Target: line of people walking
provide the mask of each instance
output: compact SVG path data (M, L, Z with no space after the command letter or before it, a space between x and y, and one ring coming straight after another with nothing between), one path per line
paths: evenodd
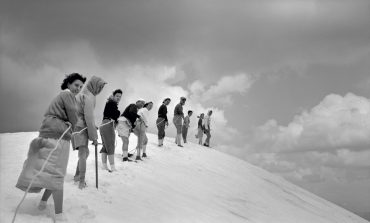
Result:
M134 133L137 137L136 156L135 161L142 161L147 155L146 147L148 143L147 130L150 124L149 119L149 113L153 107L153 102L140 99L135 103L129 104L122 113L117 109L123 93L121 89L115 90L107 100L103 113L103 117L101 125L97 127L95 123L94 111L96 103L96 96L100 94L107 83L100 77L92 76L87 82L82 91L81 90L86 81L85 77L78 73L67 74L61 85L61 91L51 103L44 115L44 119L39 131L39 136L32 140L29 147L27 158L24 162L22 171L15 186L24 191L35 193L45 190L38 207L41 210L45 209L49 197L53 195L56 221L62 221L66 219L63 213L63 187L69 156L70 141L72 144L72 149L78 151L78 160L74 179L80 189L86 188L86 161L89 155L88 144L91 140L93 145L98 146L98 129L102 138L101 160L103 169L108 170L108 161L110 166L110 171L117 171L114 156L115 152L116 132L122 141L122 162L134 161L129 158L134 155L128 151L130 133ZM186 97L181 97L179 102L175 107L174 112L173 123L176 128L176 137L175 142L179 147L183 147L182 142L187 143L187 135L193 111L189 110L186 117L182 109L186 101ZM165 98L159 109L156 124L158 131L158 146L162 148L164 141L166 128L169 124L167 113L167 106L171 103L171 98ZM197 137L201 146L204 133L207 137L203 145L210 147L211 130L210 125L212 112L211 109L204 118L204 113L199 116Z

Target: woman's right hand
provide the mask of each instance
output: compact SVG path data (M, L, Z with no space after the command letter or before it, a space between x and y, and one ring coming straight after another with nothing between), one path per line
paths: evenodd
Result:
M98 144L98 142L95 138L95 140L93 140L92 144L95 146L99 145Z

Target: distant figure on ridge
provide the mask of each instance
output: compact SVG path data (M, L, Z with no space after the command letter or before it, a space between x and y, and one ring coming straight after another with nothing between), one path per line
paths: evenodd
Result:
M203 120L204 131L207 137L203 145L207 147L211 146L210 145L211 131L210 124L211 120L212 110L209 110L207 115Z
M202 139L203 137L204 127L203 125L204 113L201 113L199 117L198 115L199 120L198 121L198 133L194 136L199 139L198 144L202 145L203 143Z
M188 114L184 119L184 123L182 129L182 135L184 143L187 143L187 137L188 129L190 125L190 118L193 112L190 110L189 109Z
M175 142L179 147L183 147L181 144L181 138L183 119L184 119L183 106L185 105L186 99L185 97L181 97L180 100L180 102L176 105L174 109L174 113L173 122L175 126L177 131L177 135L175 141Z

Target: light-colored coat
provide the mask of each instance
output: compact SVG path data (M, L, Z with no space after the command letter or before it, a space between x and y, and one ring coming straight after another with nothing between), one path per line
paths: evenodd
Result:
M73 140L73 148L75 149L81 146L86 146L89 140L97 140L98 136L95 121L94 110L96 102L96 95L100 93L106 83L105 81L98 77L93 76L88 82L84 88L81 93L76 96L77 102L77 112L78 120L76 124L76 132L86 127L88 129L80 133L74 135Z
M67 140L71 139L72 130L73 130L77 122L77 102L74 94L67 89L61 92L57 97L55 97L49 106L44 115L44 119L40 128L39 133L39 137L47 138L51 138L58 139L68 127L67 122L71 123L71 130L66 133L63 139Z
M204 123L202 123L204 127L206 130L210 130L210 126L211 118L210 116L206 115L203 120L202 122Z
M138 111L138 115L140 116L143 123L146 128L149 126L148 118L149 116L149 111L148 109L143 107L144 108L139 109Z
M182 122L184 118L183 107L181 103L180 103L175 106L174 113L173 122L175 126L180 126L181 129L183 123L184 122Z
M63 189L64 177L66 173L66 168L68 163L70 144L71 131L68 131L61 141L60 139L58 146L57 142L65 130L67 130L68 126L65 122L70 122L74 127L77 120L75 95L68 90L64 90L52 101L45 114L45 118L40 129L40 135L31 141L27 157L24 163L22 171L17 182L16 187L24 191L25 191L36 174L40 171L42 166L51 152L56 146L57 148L51 155L42 173L36 177L29 192L39 192L44 188L52 190L59 190Z

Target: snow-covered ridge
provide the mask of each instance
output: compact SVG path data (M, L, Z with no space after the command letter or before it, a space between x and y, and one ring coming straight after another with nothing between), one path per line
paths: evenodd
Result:
M250 222L297 223L301 222L314 223L337 223L368 222L356 215L292 184L283 179L241 160L214 150L190 143L183 148L179 148L173 143L174 139L167 139L163 148L156 147L156 136L148 134L149 141L147 152L149 157L142 162L123 163L120 156L121 148L121 141L117 138L116 157L117 172L109 173L99 168L99 189L95 189L94 149L90 148L90 155L88 159L87 174L88 187L84 190L79 190L72 180L77 162L77 152L71 151L65 183L64 204L64 211L68 218L68 222L110 223L119 222L166 222L170 223L179 222ZM14 187L26 156L29 142L38 134L34 132L0 134L0 187L1 203L0 222L11 222L14 211L24 193ZM42 194L29 194L20 209L16 222L52 222L53 202L50 198L47 210L41 212L36 208ZM136 136L131 136L129 149L133 149L136 144Z

